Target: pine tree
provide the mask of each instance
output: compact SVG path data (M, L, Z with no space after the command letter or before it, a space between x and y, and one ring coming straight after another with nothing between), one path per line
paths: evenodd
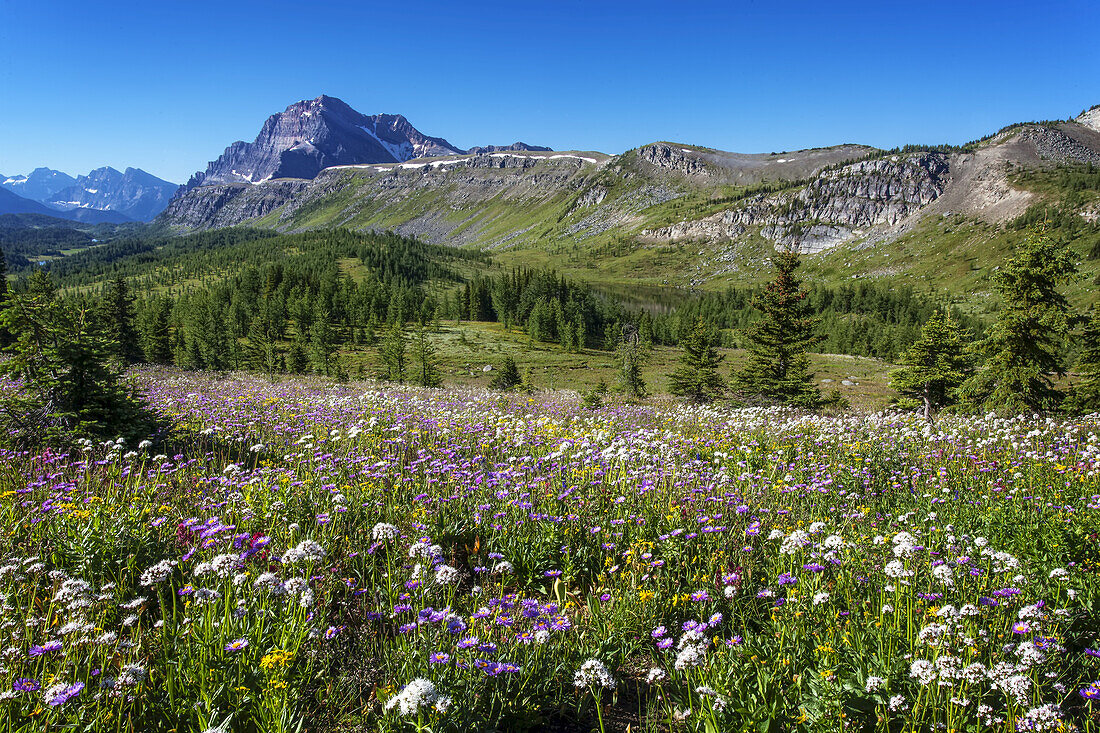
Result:
M718 372L718 367L725 357L719 354L716 348L717 336L713 329L699 317L692 329L681 341L682 353L680 357L680 365L670 376L670 392L675 395L686 397L699 402L710 401L719 397L724 393L726 386Z
M290 345L286 358L286 371L292 374L303 374L308 370L309 362L306 351L301 338L295 338Z
M1062 349L1071 325L1071 306L1058 288L1072 281L1077 271L1074 255L1063 242L1055 242L1043 233L1032 233L1019 250L994 277L994 284L1003 301L1003 306L988 336L975 347L975 353L985 358L983 366L960 387L960 398L979 408L1017 413L1052 410L1059 405L1062 395L1054 386L1053 377L1064 375L1065 367Z
M966 379L971 371L971 366L965 343L966 334L948 313L936 311L925 324L918 338L903 355L899 364L903 366L892 374L891 387L901 394L923 401L923 417L931 423L933 411L956 402L956 390Z
M315 368L320 374L331 375L333 371L333 358L336 351L338 342L336 330L332 325L330 311L319 303L314 313L313 325L310 331L310 344L313 361Z
M417 363L416 376L416 384L425 387L438 387L442 385L442 378L439 371L435 354L435 349L425 332L424 328L418 328L415 335L414 354Z
M821 340L815 333L817 321L811 314L806 292L795 272L801 264L796 250L780 250L773 255L772 262L778 272L776 276L751 303L761 314L761 318L741 332L747 341L748 361L735 378L735 385L739 390L798 406L815 407L821 403L821 396L809 371L808 348Z
M0 419L4 424L1 434L20 442L62 441L71 433L111 437L148 431L153 427L147 412L127 389L119 374L111 365L113 340L100 310L82 302L59 302L48 276L33 277L25 294L11 297L0 315L5 329L15 338L7 350L12 356L0 365L0 370L23 379L30 399L17 396L0 400Z
M493 389L504 390L509 390L514 388L521 384L522 380L516 364L512 356L504 356L496 373L490 381L489 387Z
M247 337L247 343L244 352L244 359L247 366L251 369L264 372L271 378L278 369L280 361L277 345L268 328L261 318L257 317L252 320Z
M147 306L147 314L142 335L142 346L146 361L157 364L168 364L172 362L172 353L170 333L171 311L171 301L165 298L158 298Z
M1093 306L1080 338L1080 350L1075 369L1078 379L1068 400L1071 411L1079 413L1100 411L1100 307Z
M2 250L0 250L0 314L6 306L10 297L7 275L8 274L6 260ZM12 336L4 328L0 318L0 348L9 345L12 340Z
M647 396L647 385L642 377L641 370L647 358L646 348L647 344L642 340L637 331L632 325L622 327L622 334L618 348L619 384L623 391L632 397L641 399Z
M110 284L101 306L109 334L113 342L112 351L121 364L128 365L137 363L143 359L143 353L140 346L138 333L135 324L134 298L131 294L123 276L117 276Z
M379 349L382 365L381 378L392 381L403 382L405 378L406 368L406 358L407 340L401 324L395 320L382 339Z

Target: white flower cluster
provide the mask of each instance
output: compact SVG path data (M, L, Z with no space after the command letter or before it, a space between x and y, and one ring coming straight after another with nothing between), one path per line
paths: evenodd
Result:
M164 560L146 569L140 577L140 584L149 587L166 581L171 576L175 562Z
M415 715L421 707L433 707L440 712L445 712L450 706L453 700L449 697L440 695L434 684L430 680L423 678L416 678L407 685L396 695L386 702L385 709L390 710L397 708L399 714L403 716Z
M379 541L383 542L396 539L399 533L396 525L380 522L372 527L372 537L373 541Z
M810 543L810 538L809 534L801 530L794 530L791 534L784 539L780 547L779 553L789 555L794 554Z
M598 659L588 659L574 675L574 685L579 688L598 686L614 689L616 682L604 664Z
M304 540L295 547L287 550L282 557L283 564L292 564L300 562L316 562L321 560L325 554L324 548L318 543L312 540Z

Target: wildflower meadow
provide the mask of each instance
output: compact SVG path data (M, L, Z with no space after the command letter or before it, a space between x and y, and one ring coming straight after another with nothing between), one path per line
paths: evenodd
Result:
M0 732L55 730L170 731L562 731L1073 731L1100 732L1100 418L945 416L935 426L903 413L821 415L787 408L732 409L657 398L641 405L614 402L592 410L574 393L525 394L428 389L140 369L134 376L169 429L140 443L86 441L70 450L3 451L0 460Z

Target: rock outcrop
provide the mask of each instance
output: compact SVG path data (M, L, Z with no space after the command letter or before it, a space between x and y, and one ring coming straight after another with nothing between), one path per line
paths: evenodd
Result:
M474 146L466 151L468 154L475 155L492 153L497 152L517 152L521 151L536 152L552 152L552 148L527 144L518 141L510 145L504 146L491 145L485 146Z
M950 181L947 157L940 153L923 152L868 160L824 171L803 187L789 191L752 197L719 214L693 221L688 221L642 233L643 237L653 240L703 239L716 240L737 238L750 228L759 227L761 235L777 243L810 253L819 252L851 239L876 226L894 226L940 196Z

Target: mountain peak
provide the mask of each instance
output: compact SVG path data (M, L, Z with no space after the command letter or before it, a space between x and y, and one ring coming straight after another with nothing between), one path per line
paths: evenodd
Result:
M204 185L223 183L257 183L275 178L312 178L325 168L336 165L403 162L413 158L457 154L464 152L443 139L426 136L418 130L402 115L382 114L368 116L358 112L338 98L322 95L310 100L302 100L290 105L282 112L268 117L253 143L238 142L228 147L220 157L210 163L205 171L195 175L181 191Z

